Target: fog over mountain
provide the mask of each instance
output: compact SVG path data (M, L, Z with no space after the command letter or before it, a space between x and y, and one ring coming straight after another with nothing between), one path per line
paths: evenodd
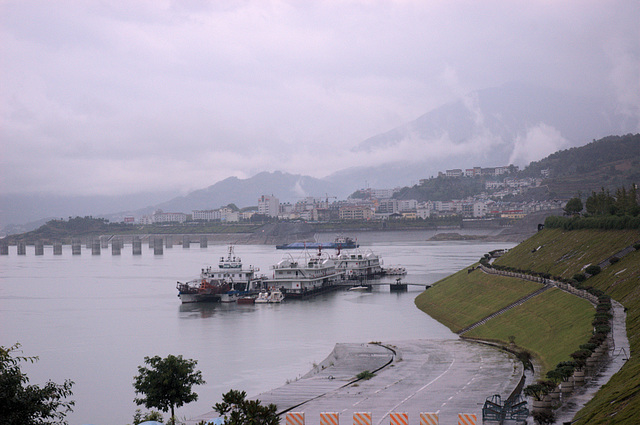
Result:
M531 161L538 160L560 149L584 145L592 140L608 135L636 132L639 127L637 119L619 112L612 104L603 99L581 97L545 88L513 83L499 87L472 92L459 101L446 104L428 112L408 123L363 141L356 145L352 152L384 157L389 160L376 167L359 166L345 169L321 179L283 172L262 172L245 179L232 176L199 190L180 196L174 193L146 193L124 196L59 197L51 195L0 196L0 222L4 227L8 224L22 224L48 217L61 217L91 215L119 218L126 214L141 216L159 208L165 211L190 212L195 209L215 209L233 202L239 207L257 205L258 196L273 194L283 202L293 202L307 196L321 197L334 196L343 199L357 189L366 187L387 188L412 185L445 169L515 164L524 167Z
M496 166L513 164L523 167L558 150L581 145L608 135L637 132L640 127L637 117L631 116L616 108L615 103L603 98L578 96L552 89L519 83L510 83L500 87L481 90L467 94L464 98L428 112L412 121L366 140L357 145L352 151L403 159L392 161L376 167L356 167L337 172L327 178L331 181L359 180L363 186L365 180L370 187L388 187L409 185L446 169Z

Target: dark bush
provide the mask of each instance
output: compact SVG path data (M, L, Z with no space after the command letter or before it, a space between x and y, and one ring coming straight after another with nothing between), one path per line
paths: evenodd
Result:
M599 345L604 341L606 340L607 336L606 334L602 333L596 333L590 338L589 342L592 343Z
M572 279L578 282L578 283L583 282L586 280L586 276L585 275L581 273L576 273L578 274L574 274L572 278L574 278Z
M589 265L585 270L585 272L591 275L597 275L599 272L600 274L601 269L599 266L595 265Z
M587 344L583 344L578 348L588 350L592 352L597 348L597 345L593 343L585 343Z
M620 260L619 258L614 256L609 259L610 264L614 264L618 262Z

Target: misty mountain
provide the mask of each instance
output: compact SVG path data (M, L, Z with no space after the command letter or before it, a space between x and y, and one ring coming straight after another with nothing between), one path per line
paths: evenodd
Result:
M613 102L596 98L587 98L546 88L517 83L473 92L461 99L430 111L410 122L365 140L354 148L355 152L369 153L390 151L401 148L425 153L422 159L392 162L374 167L361 167L342 170L327 177L329 181L352 180L371 187L390 187L412 185L420 179L437 175L438 171L455 168L487 167L514 164L523 167L532 161L538 160L560 149L583 145L592 140L614 134L624 134L638 131L640 124L637 118L620 113Z
M263 172L247 179L230 177L206 188L178 197L173 193L138 194L125 196L60 197L52 195L0 195L0 225L22 225L48 217L61 218L90 215L119 220L125 215L141 216L159 208L166 211L189 212L195 209L213 209L233 202L240 207L255 205L262 194L273 194L283 202L294 202L305 196L335 196L343 199L356 190L364 187L385 188L411 186L446 169L497 166L513 163L522 167L560 150L583 145L592 140L609 135L635 133L640 127L639 119L618 112L613 103L602 99L586 98L545 88L513 83L499 87L476 91L461 99L430 111L410 122L363 141L354 148L354 152L386 158L395 152L401 152L399 161L390 161L380 165L348 168L321 179L279 172Z
M176 192L161 192L159 193L140 193L128 195L112 196L62 196L51 194L21 194L0 195L0 228L4 228L2 233L19 233L35 229L43 224L43 220L66 218L70 216L101 216L140 209L164 201L168 198L176 196Z
M247 179L240 179L236 177L230 177L204 189L192 192L185 196L175 198L169 201L156 205L156 208L169 212L188 212L201 209L215 209L233 203L239 207L254 206L258 205L258 198L263 195L274 195L282 202L294 202L309 196L321 198L327 196L345 198L357 188L353 185L334 183L307 176L297 175L277 171L275 172L262 172Z

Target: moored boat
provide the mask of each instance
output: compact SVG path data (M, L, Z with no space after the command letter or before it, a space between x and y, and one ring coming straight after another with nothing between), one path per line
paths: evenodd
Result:
M399 266L391 266L382 270L383 274L390 276L402 276L407 274L406 268Z
M335 261L336 269L344 273L347 279L357 280L358 279L379 277L383 273L382 268L383 261L381 260L380 256L374 253L370 250L363 252L356 250L357 251L345 252L340 252L331 258Z
M337 236L333 242L295 242L287 244L276 245L276 249L308 249L312 250L321 249L353 249L358 247L357 241L352 238L343 236Z
M242 296L252 291L258 291L265 286L266 277L257 275L259 268L252 266L244 268L240 257L235 256L233 245L229 245L227 257L221 256L217 268L209 267L201 269L200 277L184 283L178 282L176 287L178 291L178 296L183 303L204 302L235 302Z
M255 303L280 303L285 299L284 294L280 290L276 289L272 289L268 291L263 291L259 293L257 298L255 299Z
M183 303L208 302L215 302L220 301L222 294L230 290L230 284L224 280L201 278L203 279L195 279L184 283L178 282L176 286L179 292L178 296Z
M304 297L328 290L334 288L337 281L344 278L344 273L336 269L334 260L318 249L317 254L311 254L308 250L304 250L298 258L294 259L291 254L287 254L282 260L272 267L274 272L273 278L269 279L269 285L278 288L288 297Z

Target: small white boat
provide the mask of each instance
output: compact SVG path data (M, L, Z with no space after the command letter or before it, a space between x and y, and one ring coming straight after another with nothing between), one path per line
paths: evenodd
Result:
M281 303L284 299L284 295L281 291L277 289L272 289L274 290L260 292L258 296L255 300L255 303Z
M370 289L369 287L365 286L355 286L350 288L349 287L349 291L366 291Z
M384 269L384 274L387 275L394 275L399 276L406 275L407 273L406 269L404 267L398 266L391 266L391 267Z

